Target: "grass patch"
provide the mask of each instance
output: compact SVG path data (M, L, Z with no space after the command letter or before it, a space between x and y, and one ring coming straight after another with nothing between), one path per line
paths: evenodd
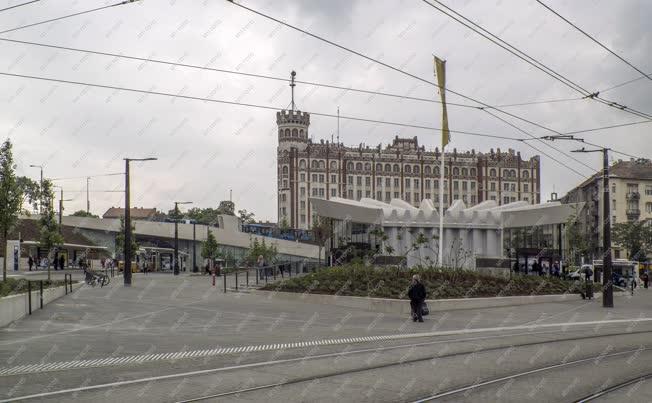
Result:
M5 281L0 282L0 297L3 297L16 294L25 293L28 291L28 280L22 279L9 278ZM57 280L53 281L43 280L43 288L46 289L47 288L63 286L65 284L63 280ZM32 281L32 292L38 292L39 288L38 281Z
M262 290L289 292L373 297L401 299L407 299L407 291L413 274L419 274L426 288L428 299L466 298L483 297L563 294L567 293L576 294L580 292L580 284L574 281L564 280L558 278L527 275L513 275L511 279L480 273L476 271L433 268L422 268L406 269L366 267L362 265L350 265L322 269L304 276L281 280L264 286ZM598 293L601 289L599 284L594 284L594 292Z

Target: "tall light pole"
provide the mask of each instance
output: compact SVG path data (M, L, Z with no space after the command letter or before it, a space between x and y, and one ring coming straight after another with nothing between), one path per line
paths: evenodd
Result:
M62 213L64 208L63 207L63 202L68 201L72 201L75 199L64 199L63 196L63 187L59 186L55 186L53 187L58 187L60 190L59 211L59 232L62 233L62 227L61 229L62 223Z
M43 166L41 165L36 165L32 164L28 166L34 168L39 168L40 170L40 192L44 191L43 190ZM42 213L43 202L43 198L41 194L41 199L39 205L39 213Z
M132 277L131 266L132 253L131 248L131 229L130 206L130 161L150 161L157 160L157 158L147 158L135 159L125 158L125 205L124 226L125 230L124 239L124 268L123 272L124 278L124 286L130 286Z
M179 218L175 215L179 214L178 204L192 204L191 201L180 202L176 201L174 202L175 206L174 211L175 212L174 223L174 229L175 231L174 235L175 239L174 248L174 272L173 270L174 275L179 275L179 268L178 235L178 224Z

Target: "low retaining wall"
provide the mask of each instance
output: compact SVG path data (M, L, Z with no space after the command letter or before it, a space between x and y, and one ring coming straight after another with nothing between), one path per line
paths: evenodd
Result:
M400 314L410 314L409 300L403 300L363 297L300 293L281 292L257 290L252 290L251 293L266 296L271 299L277 298L286 300L301 301L309 303L340 306L377 312ZM531 304L572 301L581 301L579 294L563 294L561 295L515 296L503 297L479 298L451 299L427 300L430 312L513 306ZM602 296L596 294L596 298Z
M3 327L11 323L28 315L29 309L28 293L12 295L6 297L0 298L0 327ZM60 287L48 288L43 290L43 306L65 295L65 285ZM40 309L40 291L38 289L32 290L31 294L32 312ZM72 285L73 291L81 287L83 283L77 282Z

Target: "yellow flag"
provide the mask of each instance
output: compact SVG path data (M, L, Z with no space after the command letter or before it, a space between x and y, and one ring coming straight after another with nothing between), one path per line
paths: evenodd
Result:
M450 133L448 123L447 109L445 97L445 61L438 58L434 55L434 65L435 75L437 79L442 105L442 148L446 146L450 141Z

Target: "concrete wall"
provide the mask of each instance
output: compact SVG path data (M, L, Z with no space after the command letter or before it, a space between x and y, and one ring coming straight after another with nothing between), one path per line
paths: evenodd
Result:
M3 327L11 323L28 315L29 309L28 293L24 293L0 298L0 327ZM49 303L65 295L65 286L52 288L44 289L43 296L43 302L44 306ZM32 313L40 308L40 297L38 288L32 291L31 295L32 309ZM73 291L81 287L83 283L73 283Z

